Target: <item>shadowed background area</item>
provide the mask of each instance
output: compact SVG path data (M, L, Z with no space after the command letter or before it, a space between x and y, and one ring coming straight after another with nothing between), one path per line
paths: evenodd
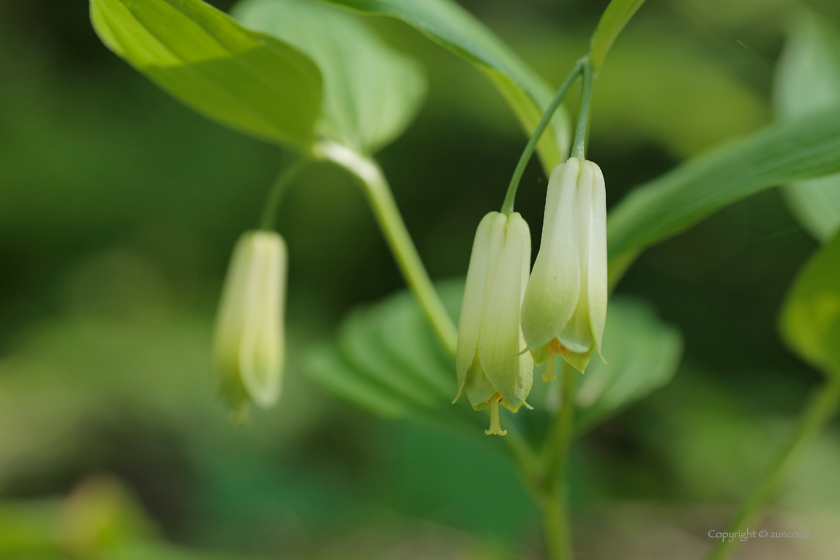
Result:
M254 412L249 426L233 427L216 395L210 359L212 320L231 250L239 233L257 224L265 194L292 155L212 123L173 100L105 48L92 30L87 1L7 0L0 5L0 558L96 558L103 542L132 541L138 558L439 559L542 558L539 517L512 465L492 447L453 431L415 422L385 422L334 398L309 377L304 357L313 345L332 336L345 312L404 287L360 189L333 166L312 166L291 186L280 213L279 230L289 244L288 353L282 400L272 412ZM571 458L571 500L579 559L699 558L763 467L777 442L787 434L820 375L784 348L776 329L779 307L798 269L818 245L793 218L778 190L772 189L723 210L686 233L644 252L616 292L647 299L686 339L682 365L672 382L586 435ZM594 87L589 158L602 166L611 207L633 188L719 142L750 132L773 119L770 95L784 34L801 5L790 0L687 0L649 2L619 38ZM464 276L476 225L486 212L498 209L525 140L509 108L479 72L401 22L369 20L387 43L420 59L429 78L428 100L408 132L378 155L417 246L434 280ZM828 559L840 546L840 433L834 424L810 447L762 522L768 528L810 531L808 541L750 541L739 559ZM473 0L462 4L501 36L556 87L582 53L607 1ZM538 240L547 183L535 160L526 171L516 204ZM813 0L809 6L828 20L840 22L840 7L832 0ZM227 10L233 2L211 2Z

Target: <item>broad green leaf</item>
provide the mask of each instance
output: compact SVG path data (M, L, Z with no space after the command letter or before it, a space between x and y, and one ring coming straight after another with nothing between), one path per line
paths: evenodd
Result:
M334 348L324 346L317 348L313 352L309 361L309 372L328 390L362 408L386 418L397 418L406 416L416 410L414 403L406 400L398 393L387 386L377 382L347 363Z
M451 401L457 393L453 361L448 358L426 322L425 317L411 294L407 292L401 292L372 307L363 307L352 313L342 326L336 345L319 347L312 353L309 363L310 373L329 390L362 408L388 418L415 417L453 425L471 426L484 419L474 414L464 401L452 406ZM463 290L463 282L442 284L440 293L446 301L459 303Z
M236 6L232 14L248 28L269 34L291 45L310 56L317 64L323 77L322 115L318 128L321 135L364 153L369 153L383 146L401 134L417 113L426 91L425 77L415 61L395 51L385 44L355 16L312 0L245 0Z
M447 399L452 393L439 392L435 386L429 383L412 367L414 364L402 358L400 351L391 347L382 335L378 319L383 314L381 309L361 310L352 315L344 322L338 343L339 351L351 366L364 371L375 381L390 388L404 398L422 407L434 407ZM395 371L406 372L402 375L395 375Z
M644 2L644 0L611 0L600 20L595 32L592 37L592 42L589 56L593 71L597 72L602 65L610 48L617 37L627 23Z
M783 307L780 323L780 329L784 339L791 348L804 359L829 374L840 375L840 232L814 255L799 273Z
M677 234L723 207L772 186L826 175L840 171L840 110L831 110L793 121L770 126L742 140L730 143L688 162L663 176L634 190L611 212L608 222L608 243L611 267L610 274L612 283L632 261L633 256L646 247Z
M342 326L336 344L317 348L311 357L310 371L327 389L358 406L387 418L414 417L465 427L478 436L482 435L484 417L470 409L465 400L453 406L451 400L457 392L454 362L443 350L426 322L423 314L412 295L404 291L371 307L364 307L352 313ZM675 329L660 322L648 306L638 301L614 298L610 305L603 348L610 365L593 360L581 381L578 395L579 427L584 430L614 414L669 381L678 366L682 348L681 337ZM453 317L457 317L464 288L463 281L453 281L438 285L441 297ZM541 398L535 395L534 403L540 408L535 412L524 410L506 420L543 424L537 431L545 431L549 423L547 407L539 405ZM534 393L546 391L542 385Z
M840 108L840 33L812 14L804 13L790 28L788 39L777 69L774 97L777 113L783 119L794 118L833 108ZM840 225L840 174L791 184L782 190L795 216L814 237L824 242L831 238Z
M578 430L584 431L613 415L630 404L643 398L656 389L668 383L678 368L682 352L682 339L680 333L674 328L661 322L649 305L637 300L614 297L610 303L604 337L604 354L608 364L593 358L579 383L576 397Z
M206 116L244 132L269 141L302 149L308 148L313 139L321 101L321 77L313 61L294 48L271 37L245 29L230 17L200 0L91 0L91 18L96 32L109 48L172 95Z
M536 126L553 95L551 89L516 54L474 17L452 0L322 0L327 2L367 13L394 17L416 28L432 40L474 64L488 76L512 108L526 132L530 134ZM538 146L538 152L544 169L548 172L558 163L566 158L570 145L570 126L568 116L561 107L552 121L553 134L549 129Z

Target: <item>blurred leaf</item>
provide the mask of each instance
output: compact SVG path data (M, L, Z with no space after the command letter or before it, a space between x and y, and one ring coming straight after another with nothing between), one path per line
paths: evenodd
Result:
M615 414L630 404L647 396L650 392L667 384L675 373L679 365L682 352L682 337L675 328L661 322L648 304L638 300L614 297L610 302L604 338L604 354L609 363L605 364L596 358L592 360L578 387L576 401L578 409L577 420L578 428L583 431Z
M688 38L654 23L640 23L622 32L621 48L610 52L609 70L600 72L593 93L592 110L596 117L592 123L592 135L601 149L626 150L627 146L654 142L679 159L693 156L726 140L750 133L770 121L770 113L763 98L743 81L743 76L732 73ZM548 44L543 47L546 53L557 52ZM551 66L559 63L551 60Z
M37 560L77 558L81 559L122 560L230 560L244 557L194 552L158 541L149 521L143 517L141 509L118 483L112 481L111 488L103 488L103 479L86 482L71 493L63 504L57 500L14 502L0 504L0 557L11 560ZM81 550L73 539L78 537L101 539L103 530L108 531L108 541L87 543ZM90 536L77 533L67 534L66 524L74 525L73 530L94 531Z
M718 51L699 48L695 38L656 19L642 18L621 32L621 49L609 51L608 70L599 72L593 92L592 111L596 118L592 119L592 138L597 138L598 153L626 152L629 145L639 147L652 141L679 159L693 156L726 140L748 134L769 123L772 115L762 94L753 87L742 73L733 72L728 65L721 64ZM555 31L527 28L512 37L534 68L555 81L562 79L566 68L571 66L589 46L591 35L581 29L558 36Z
M342 325L336 345L316 349L310 360L310 371L327 389L365 409L388 418L414 416L448 423L457 422L468 426L483 419L461 403L453 407L450 403L457 390L452 359L445 354L434 336L413 296L407 292L402 292L374 306L357 309ZM675 329L660 322L648 305L638 301L615 298L610 303L604 345L609 365L593 360L580 386L578 400L580 411L579 426L586 429L667 383L679 364L682 348L681 337ZM439 293L453 317L457 317L463 292L463 281L454 281L439 285ZM524 410L520 415L534 414Z
M426 322L425 317L410 292L401 292L372 307L364 307L353 312L341 327L336 345L317 348L310 357L310 371L315 378L331 391L365 409L388 418L413 416L443 423L469 425L477 420L463 401L454 406L450 403L457 393L453 363L445 354ZM440 294L446 303L459 305L463 290L463 282L452 282L440 286Z
M831 108L840 108L840 33L813 14L805 13L790 28L787 42L778 66L774 94L774 99L778 115L784 119L800 117ZM814 237L824 242L830 239L840 224L840 174L796 183L784 188L783 192L795 216Z
M783 118L802 117L817 112L835 108L840 104L840 35L837 30L814 14L805 11L789 29L787 41L778 66L774 93L774 101L778 112Z
M473 63L488 76L514 111L526 132L530 135L542 116L543 108L547 107L553 96L551 88L499 39L468 12L452 0L323 0L328 2L371 14L386 15L399 19L416 28L435 42ZM556 112L552 122L553 134L546 133L537 148L543 167L547 173L568 154L571 136L568 116L562 108Z
M238 4L232 13L245 26L271 35L309 55L317 64L323 76L324 94L319 132L328 138L366 153L374 151L399 136L416 115L426 91L425 77L415 61L391 49L354 16L310 0L245 0Z
M62 548L76 557L84 558L105 550L111 551L129 543L157 538L158 531L134 496L115 479L105 476L102 476L88 480L75 489L62 508L59 518L59 531Z
M425 407L434 407L443 402L448 402L457 390L449 377L441 374L447 364L441 361L436 363L435 355L424 352L420 362L413 361L409 355L418 350L418 344L423 350L434 349L434 341L427 339L425 330L415 330L413 324L419 317L414 316L415 305L406 305L410 300L402 298L402 305L393 303L389 309L381 307L357 312L345 321L338 342L340 351L350 364L369 373L373 377L385 384L389 384L401 394L408 396L413 401ZM417 337L391 336L387 329L414 330ZM394 365L401 371L405 371L407 375L394 375Z
M50 501L46 502L0 503L0 557L6 558L29 557L25 555L41 558L51 553L58 557L55 535L55 517L60 504Z
M771 126L742 140L730 143L688 162L663 176L634 190L611 212L608 222L608 241L612 280L628 265L633 255L650 245L675 235L723 207L772 186L796 180L822 176L840 170L840 110L833 110L790 122Z
M654 395L648 402L651 420L643 430L633 431L637 439L635 445L654 453L665 469L655 470L660 478L665 473L675 481L679 490L670 490L696 502L736 503L743 498L744 488L754 484L757 477L761 476L769 453L790 432L794 418L784 418L778 404L787 402L784 395L794 398L801 392L794 381L778 385L771 390L782 392L781 398L773 400L773 406L766 412L750 404L750 398L767 398L768 377L765 370L747 388L735 389L732 376L716 376L714 371L701 369L687 359L677 376L667 390ZM654 474L646 483L668 485ZM616 462L619 469L627 469L627 463ZM768 417L781 424L768 426ZM754 392L760 396L746 396L745 391ZM650 463L645 463L644 470L651 472ZM789 410L796 410L791 402ZM763 385L754 388L753 383Z
M56 500L0 503L0 558L114 558L114 554L123 548L158 538L158 530L133 495L115 479L105 476L99 476L87 480L75 488L63 503Z
M840 375L840 232L832 240L821 248L809 261L798 275L783 307L780 323L780 329L784 339L791 348L804 359L827 373Z
M840 173L796 183L784 187L782 191L792 212L802 226L814 237L822 242L827 241L840 225Z
M310 357L309 369L313 376L326 388L341 397L370 412L386 418L397 418L407 416L413 411L414 403L390 387L370 378L365 372L356 369L345 361L341 355L331 346L325 345L315 349Z
M788 14L795 7L804 4L799 0L740 0L736 3L729 0L677 0L669 3L677 10L683 12L684 16L699 25L717 29L721 32L728 33L736 32L742 34L745 29L757 30L763 27L770 27ZM812 5L821 3L820 0L808 2ZM832 4L835 0L828 0Z
M272 142L305 148L312 142L321 99L321 77L314 63L296 49L271 37L245 29L228 16L200 0L91 0L91 18L98 35L109 48L178 99L205 115L244 132Z
M91 557L94 560L223 560L241 560L254 557L237 554L222 554L211 552L198 552L160 542L151 542L142 542L130 543L126 545Z
M590 53L590 61L595 72L599 70L603 63L610 48L617 37L627 23L644 2L644 0L612 0L605 10L593 35Z

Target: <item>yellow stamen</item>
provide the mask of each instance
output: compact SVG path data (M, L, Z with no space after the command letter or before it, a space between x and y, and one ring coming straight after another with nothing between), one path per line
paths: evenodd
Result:
M542 375L542 380L545 382L552 381L557 379L553 372L553 367L556 354L550 352L547 362L545 371Z
M499 393L495 393L490 400L491 421L489 430L485 430L485 435L495 435L504 436L508 432L505 430L501 430L499 416L499 403L501 400Z
M546 347L549 354L560 354L566 356L570 353L569 349L562 345L556 337L548 343Z

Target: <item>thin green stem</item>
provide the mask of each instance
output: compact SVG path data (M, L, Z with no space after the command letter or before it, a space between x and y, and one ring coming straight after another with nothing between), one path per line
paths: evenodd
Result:
M407 283L418 301L434 331L446 350L454 357L456 346L456 329L437 294L403 221L386 179L378 165L370 158L362 155L342 145L330 142L325 142L318 145L314 151L315 157L334 163L347 170L359 180L372 207L377 221Z
M567 77L546 110L528 142L517 164L506 194L501 212L509 216L513 211L516 192L524 171L552 117L567 95L571 87L582 71L582 64L578 63Z
M563 361L561 405L548 436L543 451L543 461L544 467L541 492L537 497L542 509L544 534L547 550L550 560L567 560L572 558L572 542L567 509L567 495L566 470L568 455L574 432L575 387L577 379L576 370L564 362Z
M584 59L582 63L583 71L583 88L579 113L572 153L573 156L582 161L585 157L585 143L587 122L591 97L592 83L592 68L588 59Z
M565 506L566 502L565 488L559 487L549 494L545 494L540 501L542 513L544 537L548 560L571 560L573 557L567 510Z
M574 428L575 397L577 376L576 370L563 361L558 360L562 365L562 386L560 410L555 416L554 423L545 444L543 451L546 476L546 486L550 491L558 484L562 484L569 450L573 436Z
M307 159L302 159L297 161L278 176L270 190L264 206L259 228L263 230L274 230L276 227L277 219L281 202L289 184L311 161Z
M748 525L760 511L774 493L792 465L829 418L834 414L840 403L840 376L835 375L813 397L791 438L772 463L757 486L746 500L728 525L727 532L738 532ZM708 560L722 560L732 554L740 542L738 538L733 540L720 542L712 549L707 557Z

